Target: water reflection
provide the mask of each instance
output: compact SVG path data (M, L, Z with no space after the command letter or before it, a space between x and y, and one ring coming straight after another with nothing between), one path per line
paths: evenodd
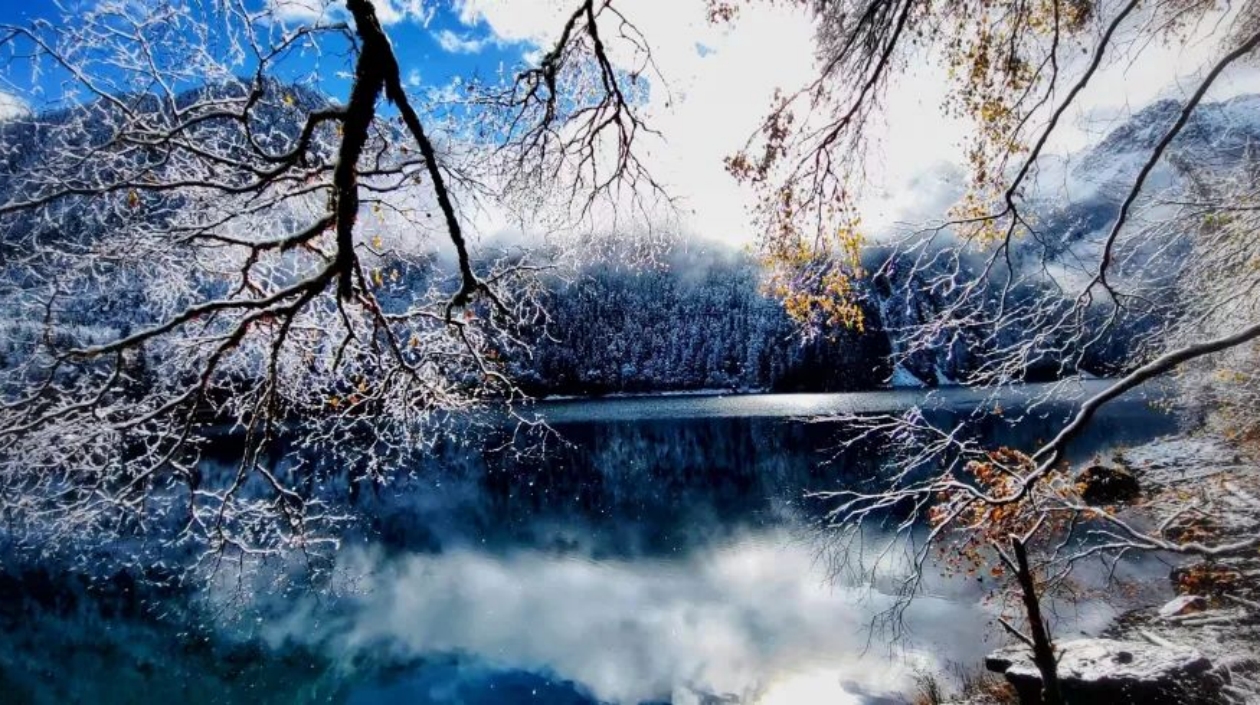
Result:
M899 391L882 395L820 395L570 402L539 407L568 442L541 459L498 448L502 439L486 439L485 449L447 446L390 486L367 486L352 494L365 523L340 558L338 575L353 589L272 598L262 583L242 605L239 590L224 591L201 632L188 627L187 598L157 597L148 616L99 613L85 597L69 611L45 606L18 612L1 608L0 684L35 702L127 702L183 688L185 702L513 703L892 702L914 669L974 660L990 646L980 584L934 582L906 617L915 637L910 652L896 657L866 627L871 616L889 605L885 596L830 583L809 529L820 508L801 501L802 492L869 478L879 471L882 448L853 448L820 465L841 429L796 421L798 415L849 409L899 408L923 397ZM1140 397L1108 408L1073 451L1077 457L1173 430L1171 418L1152 413ZM1006 413L976 415L970 431L990 442L1028 447L1049 434L1069 411L1067 405L1044 405L1012 425L1020 400L1005 399ZM959 390L938 394L931 413L947 418L970 413L979 401L973 392ZM55 680L69 654L78 659L72 684Z
M313 633L307 620L292 621L267 633L276 642L318 638L335 653L354 653L382 644L408 657L453 653L469 655L480 668L541 673L578 684L576 689L596 701L623 703L656 701L695 702L705 696L752 702L799 687L803 678L815 683L814 699L796 702L863 702L861 694L893 694L916 663L931 667L946 646L954 659L979 657L986 625L983 612L975 605L931 596L915 604L910 619L933 641L909 656L910 663L894 660L880 647L861 657L867 643L866 623L873 612L888 605L888 598L828 584L819 572L814 551L781 530L749 536L678 560L589 560L526 549L500 555L465 550L390 558L357 552L350 567L373 576L344 620Z

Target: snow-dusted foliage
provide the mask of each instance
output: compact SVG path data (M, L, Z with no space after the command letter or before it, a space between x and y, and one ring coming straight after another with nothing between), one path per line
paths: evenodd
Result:
M890 381L887 337L878 325L878 312L870 311L871 325L862 331L837 326L807 337L789 318L781 302L764 293L760 268L746 255L724 251L688 250L680 246L663 258L660 267L632 268L605 263L588 266L548 297L545 304L550 317L547 337L538 341L530 357L511 361L514 378L530 392L569 394L717 389L823 392L881 388Z
M1257 189L1257 176L1260 172L1260 138L1238 145L1239 160L1207 174L1199 173L1183 192L1166 202L1167 218L1157 227L1171 239L1174 233L1181 236L1186 264L1175 272L1176 280L1169 289L1176 292L1180 315L1169 324L1169 337L1173 345L1187 345L1196 340L1233 335L1242 323L1260 319L1260 246L1255 235L1260 225L1260 193ZM1255 413L1260 400L1260 350L1255 341L1246 341L1196 361L1184 369L1178 380L1184 401L1195 408L1218 433L1252 446L1260 436L1260 418ZM1238 108L1227 125L1236 135L1242 125L1254 130L1260 97L1233 100L1229 106Z
M508 209L526 201L558 218L591 210L615 185L654 193L633 150L641 96L609 62L600 32L607 23L623 38L634 31L613 7L577 2L559 41L536 67L458 96L411 96L372 1L351 0L324 19L298 20L222 2L100 3L59 23L0 26L0 47L11 62L65 76L57 112L16 116L0 124L0 505L0 518L20 548L48 551L115 536L180 545L210 562L286 553L313 555L334 544L338 517L310 490L322 476L299 467L280 475L263 453L289 424L303 425L302 444L343 459L346 467L377 478L393 453L422 447L441 434L458 433L484 409L511 409L519 389L503 374L503 357L526 346L519 332L540 322L538 264L524 251L502 256L474 251L467 224L477 207ZM247 452L232 472L209 477L198 469L203 448L224 427L245 439ZM320 56L326 70L354 76L347 96L324 96L315 77L292 82L294 56Z

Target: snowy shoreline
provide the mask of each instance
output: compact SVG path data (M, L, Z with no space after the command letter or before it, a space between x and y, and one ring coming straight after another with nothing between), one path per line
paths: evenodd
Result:
M1211 662L1206 677L1219 679L1221 703L1260 703L1260 555L1235 553L1212 560L1151 551L1143 554L1168 567L1167 574L1124 579L1094 599L1110 605L1115 600L1135 599L1093 637L1074 640L1066 633L1055 644L1071 648L1153 649L1152 653L1187 655ZM1260 474L1257 461L1234 443L1205 431L1166 436L1131 448L1120 448L1093 462L1117 466L1134 474L1140 483L1141 497L1121 514L1136 525L1170 526L1179 515L1196 514L1204 518L1205 535L1213 544L1254 535L1260 525ZM980 694L953 701L965 705L1007 701ZM998 663L1004 653L1019 653L1008 648L990 655Z
M1193 648L1206 657L1227 680L1226 695L1239 702L1260 702L1260 555L1227 556L1213 561L1189 558L1173 564L1169 576L1169 587L1180 598L1178 603L1148 604L1119 616L1103 635L1130 641L1144 641L1162 647L1177 646ZM1166 438L1119 452L1116 459L1137 473L1147 500L1137 511L1143 519L1153 522L1167 521L1172 512L1182 511L1186 496L1192 496L1193 510L1212 520L1211 529L1218 540L1253 535L1260 524L1260 478L1256 461L1235 444L1215 435L1200 433ZM1185 606L1185 610L1173 610L1172 606Z

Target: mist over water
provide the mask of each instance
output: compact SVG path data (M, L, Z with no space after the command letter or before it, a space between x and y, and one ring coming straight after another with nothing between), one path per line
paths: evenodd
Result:
M0 607L5 644L0 645L0 685L32 702L127 702L177 693L183 702L632 703L867 703L898 702L917 672L977 661L994 643L982 584L933 577L904 618L909 640L891 644L887 632L868 630L871 618L892 604L886 594L831 580L825 538L813 529L822 510L801 495L873 476L889 449L858 448L837 452L835 424L805 422L801 417L835 412L890 410L924 402L920 394L890 392L869 394L630 399L542 404L539 409L566 441L541 458L493 450L445 449L394 484L365 491L356 501L369 529L343 549L328 588L273 595L265 580L242 591L229 580L192 608L187 597L155 597L136 611L105 609L85 595L58 603ZM1077 458L1172 431L1174 422L1135 397L1106 409L1073 451ZM992 443L1029 447L1063 420L1068 405L1051 403L1024 414L1019 396L1001 399L1002 412L977 414L971 431ZM958 418L994 403L973 392L948 389L935 395L928 412ZM1086 609L1066 617L1065 628L1095 630L1108 615ZM66 654L75 654L74 679L60 678Z

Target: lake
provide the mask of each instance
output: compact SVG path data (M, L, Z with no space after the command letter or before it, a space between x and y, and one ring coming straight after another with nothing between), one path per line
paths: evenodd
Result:
M892 703L918 673L974 663L996 643L982 584L934 579L907 614L908 639L894 644L867 626L891 597L832 579L825 535L814 529L823 507L803 497L810 490L834 488L877 473L887 448L837 449L837 424L807 422L814 415L899 410L918 404L941 419L971 417L970 432L991 443L1029 448L1052 433L1072 409L1071 399L1098 388L1099 382L1070 388L1067 399L1027 408L1041 387L1014 391L995 401L968 389L815 395L679 396L540 403L534 407L556 430L545 453L523 453L492 438L477 446L448 444L391 485L362 488L354 500L365 521L341 550L335 575L320 588L290 589L274 574L241 585L231 575L201 595L154 593L109 583L88 587L61 574L5 575L0 584L0 703L312 703ZM1139 393L1106 407L1070 454L1076 459L1175 431L1175 423ZM1110 615L1103 609L1080 611L1063 629L1097 630Z

